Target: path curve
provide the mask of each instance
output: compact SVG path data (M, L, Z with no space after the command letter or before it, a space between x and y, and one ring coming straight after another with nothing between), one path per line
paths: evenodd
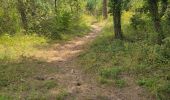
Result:
M123 91L114 87L110 87L103 85L99 84L94 77L91 76L86 74L79 68L74 63L77 57L87 46L87 44L94 40L101 33L102 27L97 25L92 25L91 28L92 26L91 32L86 35L83 37L77 37L72 40L65 43L60 43L52 45L52 47L48 49L49 50L44 52L41 54L37 54L40 55L36 57L44 57L48 63L52 64L55 67L59 69L59 72L53 73L55 74L46 75L47 80L48 79L55 79L58 81L59 85L61 85L69 95L68 95L63 99L66 100L147 100L145 97L147 96L139 96L141 95L143 91L137 86L123 89ZM56 89L53 89L50 91L52 95L56 95L60 92L57 87ZM130 90L133 93L129 93Z

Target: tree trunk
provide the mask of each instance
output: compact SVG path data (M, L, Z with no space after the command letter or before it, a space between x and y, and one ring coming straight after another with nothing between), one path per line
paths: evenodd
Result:
M20 14L23 27L27 32L28 29L28 23L27 19L25 6L23 1L22 0L18 0L18 10Z
M162 40L164 39L164 36L161 24L161 18L158 11L158 0L149 0L150 11L152 18L154 24L155 30L158 34L157 38L157 42L158 44L162 44Z
M113 14L114 26L115 38L118 39L123 39L123 36L121 28L121 6L122 0L114 0L113 10Z
M55 0L55 10L57 7L57 0Z
M103 0L103 15L104 19L107 19L108 18L107 7L107 3L108 5L107 0Z

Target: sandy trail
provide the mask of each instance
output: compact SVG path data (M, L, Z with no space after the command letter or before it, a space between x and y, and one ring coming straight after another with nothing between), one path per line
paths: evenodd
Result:
M83 51L85 45L86 47L86 44L95 39L96 36L98 36L101 30L101 27L94 25L90 26L92 27L92 32L91 32L83 37L77 37L72 40L62 44L54 44L52 49L48 52L51 53L48 58L48 62L57 61L63 62L73 58L78 55L81 51Z
M39 54L38 53L39 57L43 57L46 58L46 61L55 67L59 69L59 72L54 73L50 75L46 75L47 79L56 79L59 84L60 85L67 91L69 95L66 96L64 100L148 100L144 94L143 95L143 90L139 87L133 84L133 82L127 82L129 86L123 89L118 89L113 86L107 86L99 84L93 76L86 74L74 63L80 53L81 52L86 48L88 44L92 41L99 35L100 35L100 32L103 28L97 25L92 25L92 31L83 37L77 37L72 40L65 43L59 44L55 44L45 52L42 53L44 54ZM50 90L51 95L57 95L59 92L58 88Z

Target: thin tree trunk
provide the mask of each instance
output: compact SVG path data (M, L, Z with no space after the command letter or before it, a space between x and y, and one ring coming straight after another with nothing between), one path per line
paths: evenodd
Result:
M118 39L123 39L123 36L121 28L121 2L123 1L119 0L114 0L113 13L114 26L115 38Z
M158 44L162 44L162 40L164 39L164 36L161 24L161 18L158 11L158 0L149 0L150 10L150 11L152 18L154 24L155 30L158 34L157 38L157 42Z
M55 0L55 10L57 7L57 0Z
M27 19L25 6L22 0L18 0L18 10L20 14L23 27L27 32L28 29L28 23Z
M107 19L108 18L107 7L107 3L108 5L107 0L103 0L103 15L104 19Z

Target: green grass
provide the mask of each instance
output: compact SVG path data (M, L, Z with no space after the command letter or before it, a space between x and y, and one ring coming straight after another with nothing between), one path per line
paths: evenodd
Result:
M64 90L63 90L56 96L56 100L63 100L70 94ZM69 98L71 100L75 100L70 98Z
M13 98L3 95L0 95L0 100L13 100Z
M121 70L118 68L106 68L108 69L104 69L100 71L100 76L104 78L108 78L109 80L109 78L113 79L117 79L119 74L120 74Z
M102 35L97 38L89 48L88 50L80 55L79 58L78 62L82 68L86 71L90 73L95 73L98 77L99 75L99 82L103 84L115 84L115 86L121 87L127 84L124 81L121 76L121 73L127 73L135 79L137 84L143 87L147 90L151 92L152 95L156 96L156 98L162 100L166 100L170 99L169 92L170 76L170 51L169 40L168 36L164 41L166 41L162 46L158 45L153 41L151 41L155 39L154 32L150 30L146 31L149 37L140 37L136 36L141 34L133 35L135 31L134 30L130 27L124 24L123 25L123 31L124 29L126 39L123 41L114 39L113 28L111 22L112 21L109 21L102 31ZM139 29L141 30L135 30L139 31L143 32L143 29Z
M56 87L57 86L59 85L54 81L52 80L48 80L44 83L43 87L48 88L46 89L51 89Z
M55 80L50 80L46 79L41 81L36 78L38 76L42 77L45 75L56 73L58 72L58 69L54 68L51 64L49 64L46 62L41 61L41 64L40 61L32 58L25 58L25 60L23 60L17 63L8 63L0 64L0 96L1 94L3 98L9 97L10 98L15 98L15 100L17 100L20 98L18 97L27 98L34 98L35 95L38 99L38 97L42 97L47 98L49 94L50 93L45 93L48 91L54 88L58 88L58 82ZM28 94L26 95L22 94L24 93ZM43 64L44 66L41 65Z
M2 36L0 36L0 61L5 61L16 60L20 58L21 56L24 57L24 56L27 57L32 56L38 48L35 47L37 46L42 46L46 44L47 43L47 39L43 38L45 37L40 37L36 35L24 35L20 34L13 36L11 36L7 34L6 34Z
M38 35L25 35L17 34L19 35L12 36L8 35L4 35L0 37L0 100L14 100L12 99L19 100L25 98L29 100L36 99L46 100L47 99L52 97L54 98L58 98L55 96L50 94L49 91L52 89L58 89L63 85L59 85L57 81L54 79L55 80L50 80L46 79L41 81L36 79L37 76L43 77L43 76L52 74L58 72L58 70L54 65L47 62L42 59L38 59L34 58L34 55L36 55L37 51L38 53L41 47L42 49L49 44L46 38L37 36Z
M57 95L52 95L50 94L50 90L55 89L60 90L62 87L62 85L57 83L59 82L55 79L51 80L46 79L42 80L39 80L35 78L38 77L42 77L46 75L50 75L58 72L59 68L58 70L53 64L47 62L42 58L37 59L33 57L40 52L52 42L64 42L74 38L74 37L78 36L82 36L89 32L90 30L90 25L92 21L92 17L88 16L87 21L86 19L87 26L84 21L78 25L70 27L70 29L61 31L60 34L61 38L59 39L46 38L45 36L40 36L35 34L25 35L21 33L16 33L15 35L11 35L5 34L0 36L0 100L14 100L12 99L18 100L22 99L33 100L46 100L50 98L60 100L62 100L69 94L64 91L60 91L62 92Z
M105 68L100 70L99 75L100 73L99 78L99 82L102 84L106 84L110 85L114 84L116 86L120 88L124 87L126 84L126 83L123 79L122 80L120 76L122 71L121 68L117 67L119 68L116 67L112 67L114 68Z

